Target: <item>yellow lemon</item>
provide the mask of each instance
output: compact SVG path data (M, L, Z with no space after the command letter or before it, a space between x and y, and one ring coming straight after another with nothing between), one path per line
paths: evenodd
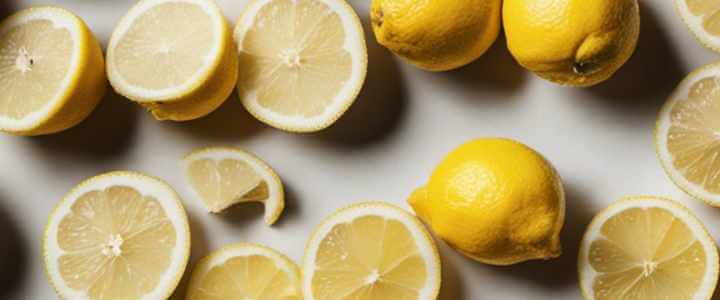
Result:
M559 84L575 86L590 86L601 82L612 76L630 57L636 48L640 24L639 8L636 0L505 0L503 8L503 21L509 50L520 64L545 79Z
M371 23L377 41L410 63L422 69L433 71L444 71L460 67L477 59L491 46L498 36L500 25L501 0L436 0L418 1L396 0L373 0L371 7Z
M487 138L469 142L452 151L436 168L426 186L419 189L410 197L409 202L419 217L425 221L440 238L465 255L481 262L494 265L508 265L532 259L547 259L559 256L561 251L559 234L563 225L565 213L565 200L561 181L554 168L536 151L516 141L497 138Z

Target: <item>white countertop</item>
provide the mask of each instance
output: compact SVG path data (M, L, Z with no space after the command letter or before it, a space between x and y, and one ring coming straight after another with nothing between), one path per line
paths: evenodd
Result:
M427 179L435 164L451 149L475 137L498 136L514 138L536 148L554 163L564 180L567 196L567 219L563 233L564 255L557 260L525 263L509 267L494 267L472 262L440 243L444 273L441 300L521 299L580 299L575 264L579 240L592 216L620 196L639 194L665 195L686 203L705 223L715 238L720 237L720 211L688 198L667 179L654 154L652 134L656 114L667 95L690 70L720 58L697 43L675 12L672 1L646 0L641 2L642 24L639 46L633 58L609 81L590 89L565 88L548 83L521 69L509 55L502 38L476 62L460 70L444 73L426 73L403 63L377 44L368 28L369 70L366 85L354 107L332 128L319 134L301 135L283 133L257 122L244 111L235 96L208 118L186 123L160 123L124 98L111 93L89 119L76 128L60 134L33 138L0 136L0 299L54 299L54 293L44 277L40 251L41 235L50 209L68 190L83 179L106 171L124 169L140 171L166 179L182 195L192 223L192 261L227 243L258 242L279 250L299 262L306 239L316 224L334 210L360 200L385 200L406 207L405 198ZM261 205L237 206L227 215L215 216L205 213L184 185L178 163L181 157L193 148L212 145L240 146L257 154L274 166L286 185L289 205L277 225L269 228L262 221ZM113 27L134 1L126 0L96 0L30 1L2 0L0 15L31 5L54 4L68 8L85 19L102 43L106 43ZM225 12L232 21L237 17L247 1L220 0ZM370 0L349 0L365 20ZM184 295L184 281L175 295Z

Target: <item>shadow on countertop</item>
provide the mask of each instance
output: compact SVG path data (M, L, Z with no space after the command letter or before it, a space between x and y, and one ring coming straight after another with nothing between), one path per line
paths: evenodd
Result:
M191 252L189 261L182 278L177 287L169 299L173 299L182 300L186 299L187 286L188 286L190 277L194 266L197 262L199 260L210 253L211 249L209 247L207 232L203 222L199 221L201 217L190 211L187 211L190 225L191 245Z
M28 248L27 242L22 235L18 222L12 209L8 204L11 200L0 194L0 235L3 239L0 243L0 275L0 299L16 299L17 295L22 289L28 273L28 254L32 252Z
M3 19L8 16L15 12L18 8L14 0L4 0L0 2L0 19Z

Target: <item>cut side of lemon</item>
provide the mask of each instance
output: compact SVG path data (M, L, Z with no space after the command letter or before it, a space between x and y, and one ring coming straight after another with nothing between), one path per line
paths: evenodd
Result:
M685 23L698 40L705 46L716 51L720 51L720 13L720 1L714 0L674 0L678 12Z
M182 164L189 184L193 191L209 212L218 213L235 204L246 202L261 202L265 207L264 221L270 225L276 222L284 208L284 188L279 177L270 166L256 156L240 149L224 147L211 147L193 151L184 158Z
M217 5L211 0L143 0L137 3L122 19L113 32L107 51L107 73L113 88L120 94L146 107L159 120L185 121L205 116L217 108L229 97L236 83L238 70L237 61L237 51L233 42L230 26Z
M398 207L380 202L367 202L353 205L340 210L329 217L315 230L306 247L306 252L303 264L303 291L305 300L336 300L355 299L364 300L387 299L401 300L436 299L440 286L441 265L435 244L423 225L413 216Z
M175 191L163 181L142 174L130 172L113 172L97 176L84 181L68 193L53 210L47 223L43 240L43 253L46 273L60 298L65 299L167 299L176 287L185 269L189 256L190 236L187 216Z
M703 200L714 206L720 206L720 63L715 63L701 68L693 72L682 81L671 95L659 113L655 133L656 151L659 159L668 175L677 186L693 197Z
M282 254L274 250L260 245L243 243L224 247L201 259L193 269L188 289L187 300L253 299L258 300L301 300L300 284L301 276L299 267L292 261Z
M5 19L0 25L0 106L0 131L21 135L36 135L53 133L67 129L79 123L87 117L97 105L106 91L107 81L104 70L104 61L100 46L84 22L72 13L63 9L54 7L36 7L23 10Z
M687 209L675 201L649 196L623 198L594 217L584 236L581 247L578 266L583 294L586 299L671 299L675 300L692 299L711 299L718 279L718 255L715 243L699 220Z
M257 0L250 3L239 19L235 28L234 35L240 54L240 67L243 71L238 78L238 91L240 99L248 111L261 121L279 129L296 132L311 132L321 130L333 124L354 102L365 80L367 64L367 53L363 31L359 18L350 6L343 0Z

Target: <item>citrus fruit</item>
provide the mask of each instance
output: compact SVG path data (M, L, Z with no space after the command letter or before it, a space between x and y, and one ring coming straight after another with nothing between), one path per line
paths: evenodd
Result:
M332 125L354 102L365 80L367 64L367 54L363 31L358 16L344 0L255 0L250 3L240 17L235 28L234 35L240 54L240 67L242 71L237 84L239 97L246 109L259 120L276 128L294 132L308 132L319 131Z
M503 21L508 47L512 55L522 66L543 78L562 85L579 86L590 86L601 82L611 77L631 56L635 50L639 34L640 23L639 6L637 0L564 0L549 2L542 0L506 0L503 4Z
M718 279L718 255L715 243L701 223L684 207L673 201L651 196L640 196L621 199L595 216L587 230L581 244L578 266L583 294L586 299L671 299L675 300L692 299L711 299Z
M81 19L70 12L57 7L34 7L17 12L0 23L0 91L0 131L20 135L37 135L53 133L67 129L79 123L89 115L99 102L106 91L107 81L104 72L104 61L101 49L92 33Z
M46 274L61 299L167 299L176 287L185 269L189 256L190 236L187 216L175 191L165 183L157 179L133 172L113 172L97 176L84 181L69 192L57 205L49 217L43 240L43 253Z
M560 178L549 162L533 149L515 141L497 138L485 138L469 142L452 151L434 170L428 183L414 192L408 201L419 217L427 223L435 234L461 253L480 262L495 265L508 265L532 259L547 259L560 256L561 248L559 234L563 226L565 211L565 198Z
M141 0L123 17L113 32L107 51L107 72L112 86L120 94L138 103L148 109L156 119L180 121L192 120L207 115L221 105L233 91L238 71L236 50L229 25L219 8L213 0Z
M367 202L353 205L337 211L321 223L315 230L307 244L303 267L303 292L305 300L362 299L366 300L381 299L412 300L419 299L436 299L440 286L441 265L435 244L421 223L407 212L395 206L379 202Z
M300 284L301 280L300 268L287 257L270 248L253 244L234 244L222 248L201 259L193 269L186 299L193 300L237 299L274 300L301 300Z
M218 213L235 204L252 201L262 203L265 207L265 222L272 225L280 216L284 208L284 190L279 176L264 162L252 154L236 148L216 147L211 147L193 151L182 160L186 176L192 189L205 206L207 210L213 213Z
M676 7L679 14L687 26L697 39L705 46L715 51L720 51L720 16L716 13L720 11L720 2L713 0L675 0Z
M378 42L410 63L422 69L433 71L445 71L463 66L477 59L493 44L499 34L501 18L501 0L440 0L418 1L394 0L373 0L371 6L371 20L373 31Z

